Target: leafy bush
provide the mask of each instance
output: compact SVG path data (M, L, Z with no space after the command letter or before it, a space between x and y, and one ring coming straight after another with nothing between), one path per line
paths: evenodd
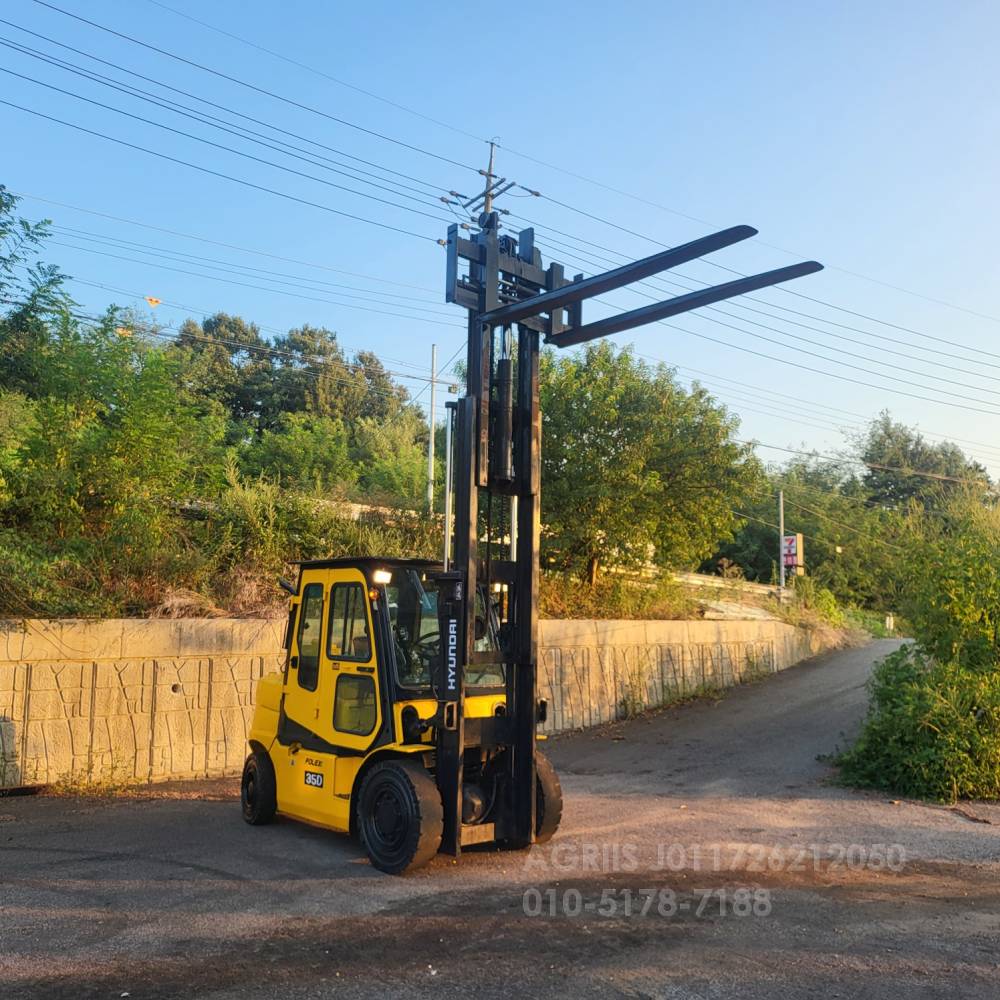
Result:
M546 572L541 575L540 613L543 618L577 619L684 619L698 617L699 606L676 581L664 577L649 585L608 573L592 586L572 574Z
M876 667L870 685L871 705L859 741L840 758L844 778L859 785L890 789L899 793L950 801L963 797L1000 798L1000 586L994 561L1000 548L1000 512L967 495L948 502L925 539L913 548L906 606L917 643L888 657Z
M796 576L791 579L791 599L776 604L774 609L779 617L790 624L803 627L813 627L824 625L834 628L843 628L848 624L845 612L839 605L833 593L825 588L816 586L815 580L808 576Z
M889 632L885 625L886 616L881 612L855 607L848 607L844 612L847 626L856 630L865 632L877 639L881 639L906 636L910 634L908 624L900 615L894 615L894 632Z
M258 440L253 441L245 450L242 463L245 471L252 476L266 475L287 487L302 489L334 489L341 492L356 480L357 472L348 454L348 433L340 420L306 413L281 414L275 429L265 429Z
M972 670L996 670L1000 664L1000 577L996 559L1000 551L1000 509L985 506L970 496L953 502L945 509L935 534L914 552L909 586L904 607L914 626L914 634L923 649L940 662L955 661Z
M859 740L839 758L843 778L852 784L891 791L898 794L947 801L963 798L1000 798L1000 674L967 670L957 663L936 663L910 644L884 658L876 667L869 682L870 708Z

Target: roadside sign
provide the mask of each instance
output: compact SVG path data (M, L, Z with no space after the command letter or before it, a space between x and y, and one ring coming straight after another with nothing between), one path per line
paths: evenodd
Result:
M782 560L785 567L794 569L796 575L804 575L804 536L800 533L791 535L784 535L782 539Z
M797 536L793 535L785 535L783 538L783 544L782 548L783 554L783 561L786 566L794 566L796 562Z

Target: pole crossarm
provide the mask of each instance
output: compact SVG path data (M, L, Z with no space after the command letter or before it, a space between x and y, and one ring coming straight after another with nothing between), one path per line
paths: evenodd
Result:
M641 280L754 236L758 231L751 226L741 225L726 229L592 277L575 281L561 287L484 313L480 318L483 323L495 326L512 324L527 318L554 311Z
M820 271L824 266L816 261L807 261L688 293L666 300L580 326L549 337L546 342L558 347L568 347L651 323L740 295ZM525 305L534 300L526 300Z

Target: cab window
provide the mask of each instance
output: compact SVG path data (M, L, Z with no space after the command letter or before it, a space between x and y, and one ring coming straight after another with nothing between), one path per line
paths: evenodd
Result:
M365 662L370 661L372 648L366 604L367 598L365 588L359 583L340 583L332 587L327 644L327 654L332 659Z
M334 713L334 729L344 733L362 736L369 735L375 728L377 717L374 679L370 676L344 673L337 678Z
M391 627L398 682L403 686L424 688L430 685L432 671L440 657L440 640L436 591L426 575L411 568L398 568L392 571L391 581L386 587L386 597ZM476 600L474 649L478 652L498 652L493 623L481 593L477 593ZM469 666L466 672L466 684L475 687L494 687L504 685L503 667L498 664Z
M311 583L304 588L297 635L298 653L298 664L297 677L299 686L307 690L315 691L317 687L319 672L323 602L323 586L319 583Z

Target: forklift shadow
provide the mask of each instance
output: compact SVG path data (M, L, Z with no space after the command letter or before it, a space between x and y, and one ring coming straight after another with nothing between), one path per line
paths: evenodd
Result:
M290 848L293 844L300 855L321 862L327 878L356 877L358 868L368 868L375 874L381 874L371 867L364 850L359 841L354 837L279 814L268 829Z
M315 863L322 873L323 878L331 880L365 877L394 879L399 877L385 874L372 866L361 843L356 838L278 814L268 829L279 836L288 849L294 844L301 860L307 858ZM488 864L499 854L509 854L499 850L494 844L484 843L464 847L462 853L462 864L466 866ZM408 873L407 878L455 867L455 858L439 853L419 872ZM318 872L301 871L301 878L307 879L315 876Z

